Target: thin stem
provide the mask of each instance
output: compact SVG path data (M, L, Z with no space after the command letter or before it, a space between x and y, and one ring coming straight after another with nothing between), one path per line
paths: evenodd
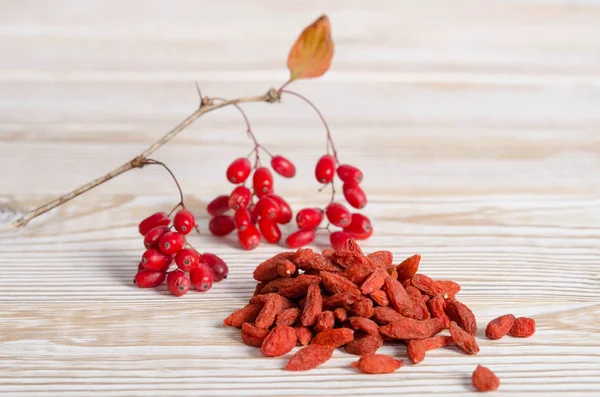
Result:
M281 86L278 91L279 93L283 92L284 88L294 81L294 80L290 78L290 79Z
M266 94L260 96L244 97L222 102L218 104L213 103L208 99L202 99L200 107L165 135L151 145L139 155L133 159L117 168L66 194L35 209L10 224L9 229L24 227L33 219L55 208L96 187L134 168L142 168L146 160L149 156L176 136L187 127L204 114L223 107L236 104L250 102L266 102L271 103L278 102L280 98L280 94L274 89L270 89Z
M324 117L320 111L315 104L306 97L296 92L287 90L282 90L283 86L279 91L281 93L285 93L293 95L303 100L315 110L322 122L326 130L327 136L327 151L329 154L329 146L330 146L337 164L339 162L337 156L337 152L335 147L330 129Z
M169 168L167 165L162 162L152 159L148 159L144 162L147 164L155 165L159 165L161 166L170 174L174 181L177 187L179 193L180 199L179 203L171 212L171 213L180 206L185 209L184 198L181 187L177 179L174 174Z

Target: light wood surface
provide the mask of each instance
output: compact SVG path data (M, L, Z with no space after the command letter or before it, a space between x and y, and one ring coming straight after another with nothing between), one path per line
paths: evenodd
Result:
M600 12L600 1L577 1L276 1L33 1L7 0L0 2L0 247L0 394L8 396L181 396L466 395L473 393L469 376L477 364L487 365L502 378L497 396L600 396ZM203 235L190 238L195 246L222 256L230 264L230 277L205 294L191 293L177 300L164 290L139 290L130 283L143 248L135 225L151 212L170 208L177 201L174 186L163 170L149 168L128 173L13 233L3 230L15 217L129 160L191 112L198 103L193 80L198 80L205 95L228 97L259 94L286 80L285 57L299 30L323 12L330 14L337 48L331 72L322 79L297 83L291 87L313 99L329 120L343 161L362 167L370 201L365 212L372 218L376 234L362 245L365 250L390 249L398 261L415 252L423 254L422 271L434 277L455 279L464 286L459 297L477 313L481 331L490 319L507 312L535 317L539 329L532 339L480 340L481 353L473 358L450 348L431 352L422 364L405 366L393 375L360 375L348 366L356 358L341 351L322 367L307 373L284 372L285 359L269 359L241 343L238 330L220 326L223 318L246 301L255 287L250 273L257 263L283 248L264 244L253 252L238 251L233 238L219 239L207 235L205 205L210 199L231 189L223 174L229 161L250 151L242 120L233 108L206 115L155 156L170 165L182 183L189 207L201 216ZM276 180L276 190L289 199L295 209L327 202L327 193L318 194L311 169L325 147L324 131L310 109L290 96L279 105L255 104L244 106L263 145L294 160L300 169L296 180ZM405 348L389 345L381 351L403 357ZM327 239L323 235L315 246L322 249Z

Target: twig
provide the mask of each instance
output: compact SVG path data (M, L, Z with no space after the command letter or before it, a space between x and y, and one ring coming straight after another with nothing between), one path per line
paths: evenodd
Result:
M269 103L278 102L280 98L280 94L276 89L271 89L265 94L260 96L244 97L231 100L215 104L207 98L202 98L200 107L184 120L161 138L151 145L138 156L117 168L66 194L33 210L10 224L9 229L24 227L33 219L104 183L134 168L142 168L145 164L149 156L172 139L204 114L223 107L240 103L253 102L267 102Z

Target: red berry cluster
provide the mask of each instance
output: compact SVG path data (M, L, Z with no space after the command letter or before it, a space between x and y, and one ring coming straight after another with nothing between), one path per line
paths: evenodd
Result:
M289 235L286 241L289 248L298 248L313 241L316 235L317 229L326 216L329 223L325 229L330 230L330 225L342 228L342 230L331 232L330 237L330 243L334 249L342 249L349 239L366 239L370 237L373 231L369 218L359 213L353 213L343 204L335 201L334 177L336 173L338 177L343 183L343 194L349 205L360 210L367 205L367 197L360 185L363 179L363 173L357 168L349 164L339 165L336 157L326 153L318 160L315 170L315 176L318 182L326 185L330 184L332 188L332 199L326 208L303 208L296 214L296 223L299 230Z
M289 223L294 217L290 206L284 199L274 193L274 181L272 171L267 167L261 166L258 160L253 168L248 158L238 158L231 163L226 172L227 181L237 185L229 195L218 196L208 204L207 211L212 217L209 223L209 229L215 236L225 236L237 229L237 237L242 248L249 250L256 248L259 244L262 236L267 242L274 244L279 242L281 238L281 232L279 225ZM271 156L271 168L278 174L286 178L295 177L296 169L292 162L280 155ZM252 183L252 189L245 186L246 181L251 177ZM257 145L254 150L258 151L261 147ZM227 214L231 209L233 216Z
M169 291L176 296L181 296L188 292L191 286L201 292L207 291L212 287L213 281L217 282L227 277L228 268L224 261L216 255L209 253L200 254L186 242L186 235L194 229L196 225L194 215L186 209L181 209L174 215L172 223L168 214L164 212L155 213L139 223L139 232L144 238L144 246L146 250L142 256L134 282L139 288L152 288L160 285L166 280ZM169 271L173 261L178 268Z

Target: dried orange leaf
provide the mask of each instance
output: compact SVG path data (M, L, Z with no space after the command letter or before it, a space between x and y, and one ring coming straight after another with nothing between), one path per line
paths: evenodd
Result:
M290 81L298 79L318 77L322 75L329 69L334 51L334 45L331 36L331 27L327 15L323 15L304 30L298 38L292 48L289 55L287 65L290 72Z

